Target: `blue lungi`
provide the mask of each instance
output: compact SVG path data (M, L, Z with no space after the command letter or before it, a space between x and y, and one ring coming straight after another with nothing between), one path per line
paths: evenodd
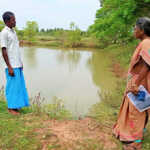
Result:
M14 71L14 75L16 76L10 76L8 72L8 69L5 69L7 83L6 84L5 94L9 110L10 109L19 109L23 107L31 105L29 103L29 99L25 83L23 72L22 68L15 68L13 69Z

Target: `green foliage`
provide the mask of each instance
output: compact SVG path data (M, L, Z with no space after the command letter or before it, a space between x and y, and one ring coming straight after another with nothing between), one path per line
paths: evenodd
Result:
M34 21L28 21L26 24L26 26L24 30L24 33L25 35L29 41L34 41L35 37L39 30L38 28L38 24Z
M89 31L95 35L98 39L109 42L110 43L116 43L128 41L133 39L132 35L133 33L133 27L137 18L141 16L147 16L149 13L150 4L149 6L150 0L105 0L100 0L100 1L102 4L102 8L99 9L96 14L96 18L95 23L91 26L89 27Z
M19 39L19 40L23 40L25 35L24 30L18 30L16 27L15 31L16 30L17 35Z
M4 27L5 26L4 22L0 20L0 33L1 31Z

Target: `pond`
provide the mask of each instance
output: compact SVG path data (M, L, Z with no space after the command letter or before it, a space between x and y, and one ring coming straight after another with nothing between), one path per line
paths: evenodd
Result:
M83 50L85 49L77 50L54 49L48 48L26 47L22 48L23 55L24 69L24 73L27 87L30 97L34 97L36 95L40 92L41 97L45 97L46 103L51 103L54 98L56 97L63 100L66 107L69 110L75 115L85 115L88 111L91 106L96 103L100 101L100 94L104 91L111 91L115 87L116 81L115 77L110 70L111 59L108 57L107 53L102 50ZM6 80L5 79L4 68L1 66L0 72L1 76L0 81L1 85L5 85ZM3 60L1 58L1 64Z

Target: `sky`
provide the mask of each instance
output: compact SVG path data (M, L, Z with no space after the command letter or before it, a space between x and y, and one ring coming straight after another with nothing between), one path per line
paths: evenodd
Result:
M93 24L95 18L96 10L100 8L100 5L99 0L0 0L0 16L6 11L12 11L16 14L17 27L20 29L24 28L27 21L36 21L38 24L40 29L43 28L45 29L50 28L56 28L54 27L68 29L71 22L75 22L75 23L79 28L83 30L87 30L89 25ZM0 19L1 20L2 20L2 16Z

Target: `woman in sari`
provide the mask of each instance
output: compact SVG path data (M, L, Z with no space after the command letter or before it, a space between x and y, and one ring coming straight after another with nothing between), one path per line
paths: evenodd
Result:
M141 41L137 47L132 57L130 65L128 72L128 76L127 85L123 99L123 102L121 106L117 121L113 129L113 133L122 143L123 141L123 146L124 150L141 150L142 148L143 133L145 129L148 119L149 110L147 110L143 112L139 112L135 107L130 101L127 96L127 93L130 92L134 93L135 95L138 93L138 89L139 85L143 85L148 92L150 93L150 19L145 17L143 18L139 18L136 23L134 30L134 33L135 37Z

